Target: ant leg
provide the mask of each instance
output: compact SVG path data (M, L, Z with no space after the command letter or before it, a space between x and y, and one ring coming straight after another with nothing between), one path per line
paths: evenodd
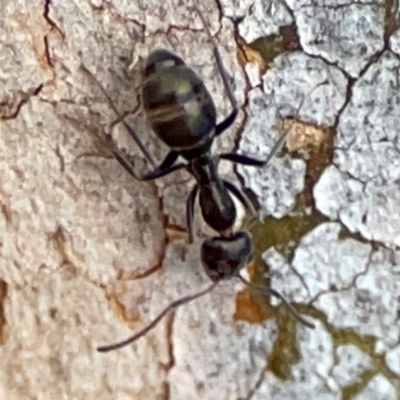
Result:
M199 16L210 41L213 47L213 51L216 61L219 72L223 81L224 88L228 96L232 109L231 113L224 119L221 123L217 124L215 134L217 136L221 134L233 123L237 116L238 110L237 101L233 93L231 86L229 82L229 78L223 65L222 58L213 38L210 32L207 24L199 8L195 4L194 6L195 10Z
M260 167L264 165L264 161L252 158L244 155L233 153L225 153L227 154L223 154L219 155L219 158L222 159L236 163L246 165L255 166Z
M261 167L262 166L266 166L276 154L282 147L290 131L291 130L287 129L276 142L265 160L258 160L247 156L234 153L227 153L217 156L222 159L245 165Z
M257 217L257 214L251 202L244 192L242 191L232 183L228 181L223 180L223 183L226 188L229 191L240 201L246 210L250 212L253 216Z
M122 122L124 126L130 135L133 140L134 140L136 144L140 149L147 160L150 164L155 165L155 163L152 157L148 151L147 150L143 143L140 139L135 130L128 124L124 121L122 119Z
M199 190L198 185L195 185L192 190L187 200L186 209L187 228L189 240L189 243L193 243L193 236L194 238L193 230L194 208L194 204Z
M234 109L228 117L216 126L215 132L215 136L219 136L221 134L230 127L237 117L238 111L237 109Z
M265 160L258 160L251 157L246 156L234 153L228 153L219 155L219 158L245 165L254 166L266 166L276 154L283 146L290 132L290 128L288 128L280 137L276 142ZM295 115L298 115L303 105L306 98L319 87L324 85L328 83L326 80L321 82L314 87L304 96L300 102Z
M154 166L155 163L152 157L146 148L136 132L125 122L113 102L105 89L91 71L82 63L80 65L80 69L85 72L100 89L107 100L110 106L113 110L117 116L122 122L124 126L130 135L142 152L148 162Z
M247 286L255 290L266 294L271 295L281 300L288 310L294 317L297 321L301 323L311 329L315 329L316 328L314 324L308 321L300 315L294 307L286 300L284 296L277 291L267 286L260 285L258 284L254 284L250 282L241 275L237 274L236 276Z
M159 176L158 174L159 172L167 170L171 168L177 159L179 155L178 153L174 151L170 151L158 167L157 167L151 172L147 174L146 175L146 176L151 177L155 175ZM152 178L150 179L154 179L156 178ZM165 174L161 175L164 176L164 175Z
M172 165L175 161L178 156L175 152L171 151L160 165L161 166L156 167L155 170L143 176L140 176L136 174L131 164L117 152L114 151L113 154L116 159L121 165L133 178L139 181L148 181L156 179L164 176L182 168L186 168L186 164L180 163L181 164Z

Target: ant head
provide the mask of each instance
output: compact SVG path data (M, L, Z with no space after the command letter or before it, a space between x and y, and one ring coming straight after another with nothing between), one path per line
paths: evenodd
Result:
M167 69L177 65L184 65L184 61L179 57L173 53L165 49L156 49L149 54L146 60L145 67L144 75L148 76L160 70Z
M251 260L253 251L252 244L252 235L247 231L239 231L228 237L223 237L221 236L208 238L203 242L201 250L201 258L205 271L211 280L215 282L225 279L229 279L238 275L239 271L245 267Z

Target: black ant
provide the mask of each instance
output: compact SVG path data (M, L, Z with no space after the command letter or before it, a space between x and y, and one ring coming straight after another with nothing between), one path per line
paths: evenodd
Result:
M218 172L219 160L226 160L236 163L258 167L265 166L280 149L286 139L289 130L282 134L265 160L261 160L235 153L212 155L210 149L214 140L231 126L238 114L238 107L223 66L221 56L200 10L195 6L195 10L200 17L213 47L213 51L220 74L232 108L230 114L221 122L217 124L216 106L203 81L182 59L168 50L158 49L150 53L146 60L142 93L142 101L145 113L151 128L162 141L171 148L165 159L153 171L142 176L136 174L131 164L117 152L113 151L114 156L130 175L139 181L148 181L156 179L181 169L185 169L197 180L187 200L186 211L187 226L189 241L193 242L193 222L195 201L198 195L202 216L206 223L220 235L207 238L201 246L201 260L207 274L213 283L206 289L193 295L188 295L173 302L142 330L126 340L115 344L98 347L97 351L104 352L120 348L137 340L157 325L160 320L173 309L192 301L212 291L222 280L237 277L246 285L279 298L298 321L310 328L316 328L313 324L302 318L280 293L267 287L251 284L239 272L249 263L253 255L252 237L248 231L232 231L236 218L236 208L232 199L231 193L254 215L255 211L251 203L242 191L233 184L221 178ZM134 130L124 122L126 128L149 162L154 164L152 158ZM82 68L94 78L107 97L115 112L119 115L105 91L90 72L83 65ZM180 155L187 163L175 163Z

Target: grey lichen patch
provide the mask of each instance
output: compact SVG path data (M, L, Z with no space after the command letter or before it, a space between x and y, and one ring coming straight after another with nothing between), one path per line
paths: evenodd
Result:
M394 400L398 399L395 388L390 382L390 381L381 374L378 374L370 380L365 388L362 392L352 398L355 400L362 400L372 398L370 399L383 400Z
M273 67L268 70L264 77L263 91L257 88L249 92L249 116L243 132L240 147L241 152L254 155L260 158L265 158L279 136L274 127L278 116L294 115L298 118L318 124L334 125L337 111L343 106L347 82L343 74L335 68L326 66L322 61L309 58L301 53L284 54L276 58ZM243 176L245 185L253 191L262 202L261 207L265 214L281 217L294 208L297 194L303 191L306 166L304 160L289 158L275 158L265 168L238 167L239 173ZM321 100L329 97L329 104ZM327 83L319 87L325 80Z
M288 211L294 207L296 194L303 190L305 168L305 164L302 160L284 159L274 159L267 167L263 168L245 167L239 166L238 171L243 177L246 186L254 192L258 198L263 198L262 209L265 214L271 214L277 217L281 217ZM251 114L247 123L241 140L240 147L243 153L257 156L261 159L267 156L274 143L278 139L278 134L271 134L276 114L276 108L269 102L270 98L259 89L255 89L249 93ZM265 138L264 142L260 142L260 137Z
M27 101L30 96L36 94L43 84L52 79L52 72L47 57L44 36L50 31L50 27L42 15L42 10L31 2L22 0L17 2L6 2L1 6L0 25L0 41L1 45L0 58L0 118L6 119L15 117L23 103Z
M294 258L289 265L280 253L270 250L263 255L269 266L272 286L297 302L304 302L313 301L313 306L323 312L327 316L327 321L337 329L353 329L362 335L375 337L381 349L387 349L397 343L400 329L396 322L398 317L398 297L400 293L400 286L395 278L396 262L389 250L381 250L373 251L370 245L358 242L353 239L339 239L340 225L333 223L325 223L315 229L301 240L295 252Z
M288 43L290 37L298 37L302 48L307 54L322 58L344 70L350 76L357 77L368 64L373 56L384 49L384 37L388 30L386 24L387 14L384 2L380 1L373 4L366 1L355 4L350 1L340 1L332 0L318 3L307 1L274 1L267 4L260 1L252 2L239 2L225 0L221 2L224 13L235 20L238 27L238 31L247 43L256 42L263 48L268 60L272 59L266 55L271 53L278 54L273 50L279 42L284 48L284 42ZM290 27L297 27L296 35L290 34Z
M386 364L389 369L396 375L400 378L400 344L397 345L397 346L390 350L386 352L385 359Z
M329 378L330 369L334 363L333 352L333 343L329 334L318 322L316 330L307 330L304 328L297 328L296 339L300 344L299 351L302 356L301 361L292 366L290 372L290 378L283 382L272 373L268 371L262 383L252 398L260 400L268 398L282 400L290 398L313 398L335 400L341 398L338 392L329 388L327 381Z
M232 0L222 0L220 2L223 14L232 19L236 22L240 36L248 43L250 43L260 38L278 34L281 27L291 25L293 21L292 17L285 3L280 0L276 0L269 2L264 2L261 0L252 1Z
M296 116L304 121L331 126L335 123L337 114L344 104L348 80L339 69L329 66L321 60L310 57L300 52L295 52L290 54L283 54L275 59L271 69L267 71L263 79L264 83L263 87L265 94L272 96L271 101L278 109L277 113L280 117L289 115Z
M390 42L389 42L391 50L399 56L400 56L400 29L397 29L390 38Z
M377 340L376 349L382 352L397 344L400 331L400 327L398 323L398 299L400 295L400 285L393 270L393 266L390 252L386 250L379 250L372 253L366 272L356 277L352 286L344 290L321 294L314 303L314 306L324 312L329 322L337 328L355 330L362 335L374 336Z
M332 218L339 219L352 232L358 232L367 239L382 242L390 246L398 246L400 242L400 215L399 200L400 192L399 181L400 161L398 127L400 123L399 92L397 77L400 66L399 59L387 51L377 63L371 66L363 77L354 85L351 100L340 117L338 127L338 134L335 140L334 162L335 166L328 167L315 187L314 193L317 207L322 213Z
M384 24L385 10L383 2L355 4L351 2L345 2L339 5L336 0L331 0L317 6L309 1L297 2L288 1L289 6L293 8L295 18L302 47L306 53L321 57L327 61L341 68L351 76L357 77L367 64L373 55L383 50L384 42Z
M323 223L304 236L298 244L292 261L289 265L283 256L275 250L271 249L264 253L263 258L270 268L269 274L272 278L272 286L295 301L307 303L313 299L322 292L333 291L340 291L351 286L355 278L366 271L371 251L370 245L359 243L352 239L339 241L340 225L336 223Z
M339 235L340 225L333 223L324 223L302 238L295 251L293 258L289 264L283 255L272 248L263 254L264 260L268 263L271 286L278 290L297 303L312 301L312 308L301 308L302 311L315 316L322 316L334 344L338 345L336 359L330 363L326 363L329 358L324 357L324 366L331 364L329 374L324 381L331 394L337 393L349 398L368 389L371 379L378 371L384 372L386 377L393 378L397 357L393 346L397 346L399 337L398 312L398 299L400 295L400 287L396 279L398 254L387 250L372 250L372 246L352 239L341 239ZM310 359L310 354L304 352L303 339L299 339L299 356L303 362ZM290 385L296 384L295 373L297 366L292 366L290 370ZM388 368L383 366L380 358L385 352ZM302 332L319 335L318 330L313 332L301 327ZM394 389L388 381L388 393ZM321 315L314 311L319 310ZM346 366L345 359L349 361Z
M344 83L341 106L335 109L327 125L332 136L338 129L338 138L331 137L327 160L319 163L320 169L308 183L310 192L323 171L320 182L315 189L317 207L325 216L342 221L351 232L359 233L367 239L377 240L391 246L397 245L398 208L397 162L398 142L396 133L398 93L396 78L398 74L397 59L389 53L375 59L383 51L385 31L384 14L388 6L383 4L322 4L290 3L296 23L302 22L299 36L306 51L337 65L349 75L356 77L363 71L362 77L346 90ZM337 359L330 364L336 375L327 374L318 391L314 391L315 372L308 373L305 385L294 385L292 376L283 384L268 373L251 398L299 398L299 393L308 398L361 398L364 393L374 393L374 398L392 398L398 388L394 383L393 375L381 360L383 352L392 368L397 359L395 350L398 340L398 287L396 283L397 257L390 252L356 239L340 237L340 224L324 224L303 239L315 238L309 249L300 237L325 219L317 213L305 218L303 223L288 216L278 220L270 218L253 229L255 244L263 249L275 244L286 256L271 250L266 254L270 270L268 280L273 288L281 290L291 299L296 290L305 297L296 300L307 302L314 299L313 308L301 307L302 311L323 321L327 332L326 337L331 337L336 344L357 346L356 353L347 365ZM275 116L268 109L272 102L263 97L261 91L254 95L254 90L250 94L248 126L243 132L240 147L248 154L254 154L268 128L258 129L253 122L254 98L258 99L260 111L264 103L264 126ZM292 69L290 78L283 80L286 88L292 89L301 69ZM382 392L371 380L379 371L384 373ZM345 33L344 25L351 40L335 40L333 33L338 29ZM249 168L244 175L245 184L255 179L256 171ZM273 370L283 369L290 375L293 366L278 363L273 364ZM397 52L397 31L389 40L392 51ZM246 139L255 131L252 149L246 148ZM269 179L259 179L259 186L271 187ZM325 237L323 230L330 226L335 228ZM336 180L328 182L324 174L336 176ZM276 271L280 271L281 286L277 286ZM376 155L377 159L371 164L365 160ZM282 177L273 170L274 177L282 182ZM321 103L325 105L331 100L328 95ZM290 221L300 228L290 230ZM309 279L315 271L319 271L315 278ZM253 188L259 199L264 197ZM314 20L308 19L311 15L319 17ZM348 381L341 380L340 376L346 376ZM307 358L300 351L299 358ZM322 26L332 28L323 31ZM359 144L366 143L365 150ZM283 186L289 186L283 178ZM286 260L294 252L293 259ZM314 171L310 164L308 172ZM308 38L308 47L303 43ZM333 160L335 166L328 166Z
M372 369L373 365L373 362L371 357L364 353L357 347L353 345L345 345L339 346L335 349L335 364L331 371L332 379L331 384L343 388L345 388L359 384L363 381L362 377L365 372Z

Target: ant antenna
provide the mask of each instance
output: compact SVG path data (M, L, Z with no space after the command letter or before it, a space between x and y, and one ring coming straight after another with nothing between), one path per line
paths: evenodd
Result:
M250 282L241 275L237 273L237 278L243 283L247 286L257 291L268 294L280 299L288 310L293 316L296 320L311 329L315 329L315 325L307 320L300 316L296 309L277 291L273 289L263 285L254 284Z
M264 166L268 164L275 155L275 154L279 152L284 144L291 130L292 125L291 127L290 125L283 133L275 143L268 155L264 163ZM316 85L311 89L304 95L303 95L298 107L295 113L295 116L298 116L299 113L304 104L305 101L316 89L329 83L328 80L324 80ZM278 110L278 107L276 103L274 98L273 97L274 104L275 102L275 106Z
M172 311L181 306L188 303L193 301L213 291L220 281L216 281L204 290L194 294L185 296L179 299L172 302L151 322L144 328L140 331L134 335L123 341L111 345L101 346L97 348L97 351L102 352L106 352L122 348L123 347L134 342L140 338L145 335L151 330L168 314Z

